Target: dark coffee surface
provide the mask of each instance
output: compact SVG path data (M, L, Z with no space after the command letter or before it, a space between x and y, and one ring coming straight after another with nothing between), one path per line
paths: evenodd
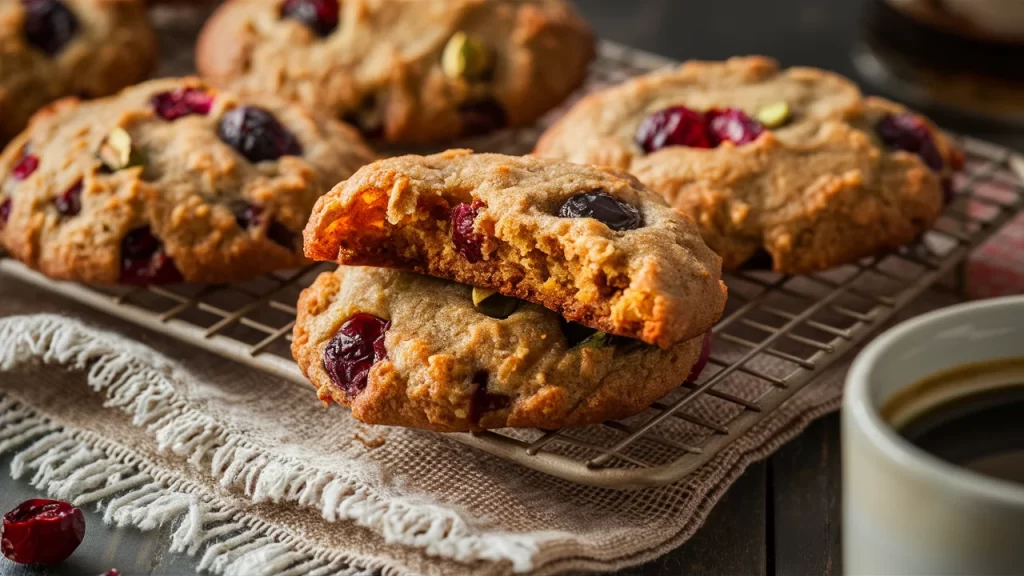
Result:
M977 393L943 403L914 418L899 430L902 436L924 450L946 461L989 476L1024 484L1024 382L1004 388Z

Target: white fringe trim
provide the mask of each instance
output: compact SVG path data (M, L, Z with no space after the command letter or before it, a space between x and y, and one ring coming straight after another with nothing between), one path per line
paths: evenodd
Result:
M475 531L455 511L441 506L380 497L364 479L317 469L259 450L187 404L173 382L182 380L171 363L152 350L112 334L91 329L76 321L51 314L0 319L0 370L10 370L20 364L35 362L87 370L87 383L107 397L104 406L119 408L132 416L133 423L154 433L161 450L168 450L209 471L223 487L243 492L255 502L293 502L318 509L328 521L348 520L381 534L387 542L417 547L427 554L460 561L510 561L515 572L529 572L541 541L561 536L558 532L521 534ZM101 447L102 439L66 432L5 396L0 396L0 453L34 441L19 451L12 464L12 476L19 477L33 470L32 485L76 503L91 503L114 497L105 505L105 522L151 529L178 518L182 520L172 539L172 551L195 554L206 546L199 568L220 574L356 574L343 558L329 558L306 550L269 526L256 526L209 500L150 477L119 454L107 454Z

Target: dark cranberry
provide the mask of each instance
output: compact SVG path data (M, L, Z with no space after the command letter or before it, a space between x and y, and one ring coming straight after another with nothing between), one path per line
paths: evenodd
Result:
M636 208L617 199L605 192L598 191L579 194L571 197L559 208L558 215L563 218L593 218L603 223L613 230L622 231L637 229L642 226L642 218Z
M218 131L220 138L252 162L270 161L286 155L302 155L302 148L294 135L281 125L272 113L262 108L249 106L243 106L231 110L225 113L220 122Z
M259 227L262 223L264 218L264 208L245 203L235 209L235 216L238 226L243 229L250 229ZM269 239L290 250L294 250L295 246L296 234L275 219L271 219L267 227L266 234Z
M909 112L884 116L875 127L879 136L886 145L909 152L918 154L932 170L939 171L943 168L944 162L932 138L931 129L921 117Z
M467 137L476 136L492 132L507 127L507 115L500 103L492 99L484 99L463 104L459 107L458 112L462 121L462 128L461 135Z
M749 116L741 110L732 108L717 110L711 110L705 113L711 144L716 147L724 141L729 141L737 145L746 144L753 141L764 132L764 127L756 120Z
M27 41L52 57L61 51L73 37L78 27L78 22L74 13L58 0L20 0L25 9L24 32Z
M763 248L759 248L753 255L740 265L739 269L746 270L752 270L756 271L765 270L773 270L774 266L774 260L772 255Z
M282 6L281 11L281 17L298 20L313 30L321 37L330 34L337 26L339 22L339 4L337 0L286 0Z
M474 390L470 399L469 416L471 422L477 423L484 414L494 411L503 409L509 406L511 398L504 395L488 393L487 389L488 373L485 371L480 371L473 375Z
M77 215L81 209L81 203L80 199L83 186L83 182L79 181L61 195L54 200L54 204L59 213L65 217L71 217Z
M340 388L350 397L355 397L366 388L369 372L372 366L388 356L384 343L386 333L390 326L390 322L369 314L361 313L353 316L342 325L338 333L328 344L324 353L324 366L333 383Z
M464 203L456 205L452 210L450 216L452 242L458 252L470 263L475 263L482 260L482 246L484 239L484 235L475 232L474 225L478 212L484 205L481 201L475 200L472 204Z
M700 355L697 361L693 366L686 379L688 382L694 382L699 378L707 364L709 359L712 341L712 331L709 330L704 336L702 342Z
M12 171L12 176L16 181L21 181L26 179L37 170L39 163L39 159L37 156L30 154L23 154L15 165Z
M3 516L2 539L0 543L4 556L16 562L24 564L57 564L68 558L77 548L84 538L86 526L84 516L80 509L66 502L43 499L32 499L24 502Z
M711 138L704 115L682 106L675 106L653 113L642 122L635 136L636 143L647 152L650 153L669 146L684 146L698 148L712 148Z
M12 202L11 198L6 198L0 205L0 228L5 227L9 219L12 208Z
M124 284L140 285L163 284L177 283L183 281L183 277L174 265L173 261L165 252L162 244L152 233L150 227L146 226L131 230L121 242L121 255L122 267L119 281Z
M179 88L174 90L156 94L151 97L150 104L158 116L169 122L189 115L206 115L210 112L213 102L213 97L205 91L195 88Z

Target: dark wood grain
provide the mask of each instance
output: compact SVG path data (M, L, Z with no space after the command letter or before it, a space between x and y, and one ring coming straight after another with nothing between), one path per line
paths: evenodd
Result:
M814 574L824 576L839 574L841 569L841 477L839 416L834 414L812 424L799 438L784 446L770 460L769 480L771 484L772 542L774 573L779 576Z
M766 560L768 543L766 539L766 493L767 465L762 462L751 466L726 493L712 512L706 522L688 543L676 550L656 560L635 568L620 572L618 576L721 575L735 575L754 576L766 574Z

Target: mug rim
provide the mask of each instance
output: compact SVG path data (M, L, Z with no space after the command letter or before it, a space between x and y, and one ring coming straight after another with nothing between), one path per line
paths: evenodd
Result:
M884 457L912 472L956 490L965 491L978 496L994 499L1016 506L1024 506L1024 487L1009 481L990 477L947 462L917 447L895 432L892 426L883 420L870 398L869 376L876 366L878 357L894 343L901 340L922 327L946 318L973 314L978 310L1016 306L1024 307L1024 295L996 298L954 305L915 317L887 330L868 344L855 358L848 373L844 404L844 416L852 418L863 433Z

